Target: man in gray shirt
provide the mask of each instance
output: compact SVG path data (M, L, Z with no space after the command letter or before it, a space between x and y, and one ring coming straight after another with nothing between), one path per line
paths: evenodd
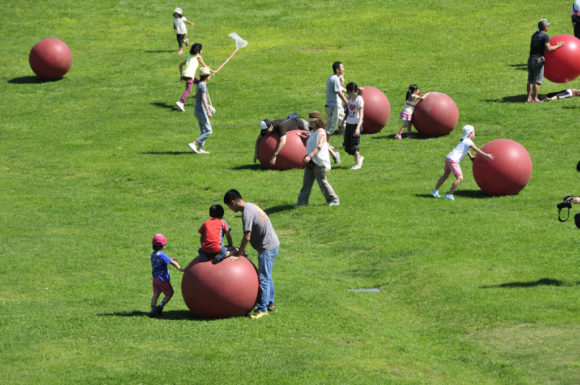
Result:
M250 318L258 319L268 315L268 312L276 310L274 302L274 287L272 275L272 269L275 258L278 253L280 243L269 218L265 212L256 205L252 203L244 201L240 193L234 189L230 189L224 196L224 202L233 212L242 212L242 222L244 234L240 246L236 251L234 256L243 256L248 243L258 252L258 267L259 289L258 299L256 304L257 308Z

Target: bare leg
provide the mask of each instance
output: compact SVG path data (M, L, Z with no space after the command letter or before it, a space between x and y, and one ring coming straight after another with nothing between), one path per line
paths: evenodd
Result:
M449 195L454 195L454 193L463 179L463 175L459 175L455 181L453 183L450 190L449 191Z

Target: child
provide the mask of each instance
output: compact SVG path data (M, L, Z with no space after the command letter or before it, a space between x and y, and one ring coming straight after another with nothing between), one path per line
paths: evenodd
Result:
M213 259L212 263L217 263L230 255L229 250L227 249L232 247L232 242L229 225L222 219L224 215L224 210L222 206L218 204L215 204L210 207L209 212L211 219L206 220L202 225L198 231L201 235L200 239L201 247L198 251L201 258L206 258ZM225 233L228 243L228 248L223 245L223 237Z
M194 43L190 50L190 56L184 61L179 64L180 79L186 82L186 88L179 101L175 102L177 106L181 111L185 111L184 105L188 97L192 90L193 84L198 84L199 79L195 78L195 74L200 63L204 67L208 67L201 56L202 52L202 44L198 43Z
M198 121L201 134L195 141L188 144L188 145L195 153L202 154L208 154L210 153L202 148L209 136L213 133L210 120L213 116L213 106L208 104L209 96L206 84L211 75L210 69L207 67L202 67L200 70L200 80L197 86L195 110L195 116Z
M473 161L474 157L469 150L472 149L477 153L493 161L494 157L493 154L489 154L482 151L474 144L472 140L475 136L474 127L470 125L465 125L463 128L463 136L459 143L447 156L445 161L444 174L439 179L434 190L432 190L431 195L436 198L440 198L438 190L452 172L456 178L451 187L448 194L445 195L445 199L450 200L454 200L454 192L462 181L463 177L461 169L459 164L466 154Z
M183 272L183 270L178 263L176 259L171 258L162 252L166 244L166 237L162 234L156 234L153 238L152 243L154 252L152 253L151 258L153 282L153 296L151 302L151 308L149 316L152 317L161 316L165 305L169 302L174 292L170 281L170 277L168 269L168 264L171 264L179 270ZM155 306L162 291L164 295L164 297L159 306Z
M179 47L178 54L182 54L183 52L182 48L184 41L187 47L190 43L186 37L187 32L186 23L191 25L193 28L194 23L188 20L183 16L183 12L181 8L176 8L173 13L173 28L176 35Z
M418 101L424 98L419 91L417 84L411 84L406 94L406 101L405 106L401 112L399 118L403 120L403 124L398 132L395 136L395 140L396 139L402 140L402 134L405 128L407 128L407 137L411 137L412 122L412 118L415 106L417 105Z
M362 129L364 101L361 95L362 93L357 84L353 82L347 84L346 89L348 96L348 102L347 106L348 114L346 118L346 126L344 134L344 141L343 145L347 154L354 155L355 161L355 165L350 169L353 170L361 169L364 159L360 154L359 150L360 136Z

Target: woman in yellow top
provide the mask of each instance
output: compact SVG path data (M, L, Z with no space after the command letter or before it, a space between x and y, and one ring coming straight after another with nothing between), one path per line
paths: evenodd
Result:
M208 67L203 60L201 55L202 53L202 43L194 43L190 50L190 56L184 61L179 64L180 76L181 80L186 82L185 90L180 99L176 103L177 107L182 111L185 111L184 105L188 97L192 90L193 84L197 84L200 80L194 77L200 64L203 67ZM215 73L216 72L210 69L211 73Z

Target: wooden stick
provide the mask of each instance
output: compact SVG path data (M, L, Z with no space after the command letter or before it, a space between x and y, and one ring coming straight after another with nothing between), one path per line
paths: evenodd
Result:
M215 72L217 74L230 60L238 51L239 49L238 47L226 60Z

